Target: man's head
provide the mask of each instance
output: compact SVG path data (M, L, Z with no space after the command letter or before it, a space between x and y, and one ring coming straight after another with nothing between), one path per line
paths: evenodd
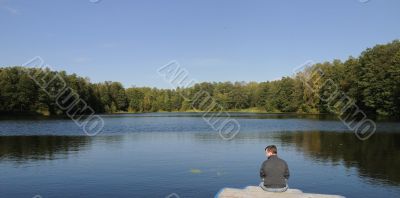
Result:
M277 147L274 145L270 145L265 148L266 156L269 157L273 155L277 155Z

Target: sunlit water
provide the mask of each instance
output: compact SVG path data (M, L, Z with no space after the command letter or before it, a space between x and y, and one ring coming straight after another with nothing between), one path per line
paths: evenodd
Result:
M301 117L290 115L233 114L240 124L242 131L233 139L225 142L198 114L172 113L156 113L152 114L128 114L103 116L105 123L105 127L102 133L94 137L88 137L74 122L67 119L0 119L0 197L29 198L39 195L44 198L49 197L166 197L174 192L181 197L212 197L223 187L242 187L259 184L259 168L264 159L264 146L276 143L280 157L287 161L291 172L289 186L306 192L338 194L350 197L400 197L400 122L378 122L378 132L366 141L361 141L338 120L313 116Z

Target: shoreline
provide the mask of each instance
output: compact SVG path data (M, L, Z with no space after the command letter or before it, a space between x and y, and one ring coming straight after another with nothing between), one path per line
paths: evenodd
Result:
M277 112L265 111L243 110L232 109L224 111L221 112L233 113L243 113L262 114L268 114L275 115L273 114L284 115L334 115L336 114L328 113L313 113L293 112ZM215 112L219 112L221 111L206 111L200 110L202 111L189 110L191 111L159 111L139 112L131 112L127 111L108 113L99 113L102 114L106 115L119 114L137 114L156 113L196 113Z
M293 112L273 112L257 110L258 111L245 109L241 110L233 109L222 112L231 113L247 114L262 115L267 115L286 116L284 115L291 116L300 116L298 117L307 116L317 116L330 117L334 117L338 119L338 115L330 113L315 113ZM37 118L40 119L53 119L64 118L68 119L69 118L66 114L53 115L43 114L36 112L27 112L23 113L19 112L5 113L7 112L0 112L0 119L8 118L9 119ZM97 113L96 115L112 115L133 114L141 114L164 113L166 114L171 113L197 113L199 114L209 112L220 112L218 111L197 111L191 110L189 111L159 111L139 112L135 112L125 111L121 112L103 113ZM376 121L400 121L398 118L382 116L374 116L370 115L369 117ZM236 116L231 116L234 117Z
M185 111L149 111L141 112L129 111L109 112L95 113L98 115L103 115L124 114L140 114L161 113L198 113L213 112L217 112L238 113L242 113L263 114L268 114L275 115L273 114L284 115L334 115L336 114L328 113L315 113L293 112L282 112L260 111L248 110L229 109L231 110L221 111L205 111L201 110L197 111L193 110ZM36 112L0 112L0 117L7 116L27 116L27 117L31 116L54 117L67 117L66 115L60 114L57 115L53 114L44 114Z

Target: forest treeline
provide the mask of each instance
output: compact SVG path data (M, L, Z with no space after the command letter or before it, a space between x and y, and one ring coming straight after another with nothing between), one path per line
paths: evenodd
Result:
M63 114L65 110L58 107L54 98L49 95L48 91L54 91L60 88L60 83L53 81L47 85L45 90L31 78L32 74L40 74L42 79L52 79L61 80L53 76L60 76L68 87L72 88L79 96L83 100L98 113L129 112L185 111L190 111L194 108L205 110L200 101L193 101L199 91L206 91L218 103L217 107L221 107L225 110L232 110L280 112L317 113L330 113L327 102L319 98L330 91L330 87L325 86L324 80L331 79L341 91L355 101L359 108L368 114L399 117L400 107L400 41L396 40L390 43L369 48L362 52L358 58L351 57L344 61L338 60L313 64L311 68L322 70L324 74L319 82L314 82L307 87L304 78L307 71L300 72L295 75L278 80L262 82L207 82L199 83L187 88L167 89L162 89L146 87L136 87L124 88L121 83L108 81L100 83L91 83L88 78L79 77L75 74L68 74L64 71L52 71L48 69L13 67L0 67L0 110L1 114L22 113L36 113L54 115Z

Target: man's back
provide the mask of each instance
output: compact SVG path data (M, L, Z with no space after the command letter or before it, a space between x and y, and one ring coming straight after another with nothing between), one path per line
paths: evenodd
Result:
M275 155L271 155L266 161L264 161L261 167L260 172L260 177L265 179L264 180L264 186L268 188L283 188L287 185L287 181L286 181L289 177L289 171L287 163L283 160L279 158Z

